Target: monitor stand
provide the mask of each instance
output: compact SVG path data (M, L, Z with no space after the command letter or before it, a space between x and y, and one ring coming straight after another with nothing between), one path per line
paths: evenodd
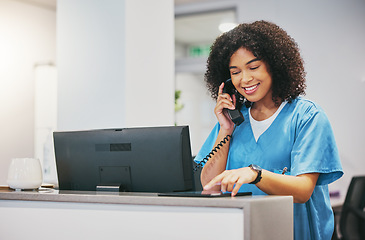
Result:
M117 192L129 192L129 190L127 186L123 184L100 184L96 186L96 191L100 191Z

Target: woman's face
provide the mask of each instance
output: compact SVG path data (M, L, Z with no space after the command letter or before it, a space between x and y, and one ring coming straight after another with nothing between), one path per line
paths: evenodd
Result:
M239 93L245 97L249 101L255 103L264 103L268 101L271 103L273 102L272 97L272 78L267 66L265 62L262 61L256 57L251 52L244 48L240 48L231 56L229 64L229 68L232 81L233 84Z

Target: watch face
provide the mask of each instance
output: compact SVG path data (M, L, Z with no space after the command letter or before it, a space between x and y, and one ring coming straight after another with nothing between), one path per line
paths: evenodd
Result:
M250 165L253 170L258 171L262 171L262 168L257 165L253 164Z

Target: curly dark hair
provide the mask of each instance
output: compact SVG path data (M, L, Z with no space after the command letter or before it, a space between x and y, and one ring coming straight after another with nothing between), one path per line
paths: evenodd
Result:
M297 43L282 29L273 23L265 21L257 21L252 23L244 23L239 25L230 31L219 36L215 41L211 47L211 51L207 63L207 70L205 74L205 81L213 99L217 99L218 90L221 83L230 78L229 64L231 56L240 48L244 48L252 52L254 56L266 63L271 74L273 83L272 85L273 97L273 101L278 105L280 100L286 100L290 102L300 95L304 95L306 86L305 79L304 63L301 57ZM241 107L244 103L248 107L252 104L236 91L237 107Z

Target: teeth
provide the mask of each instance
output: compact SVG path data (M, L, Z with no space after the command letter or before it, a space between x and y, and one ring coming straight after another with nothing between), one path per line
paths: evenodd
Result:
M249 91L254 89L258 86L256 85L248 88L245 88L245 90Z

